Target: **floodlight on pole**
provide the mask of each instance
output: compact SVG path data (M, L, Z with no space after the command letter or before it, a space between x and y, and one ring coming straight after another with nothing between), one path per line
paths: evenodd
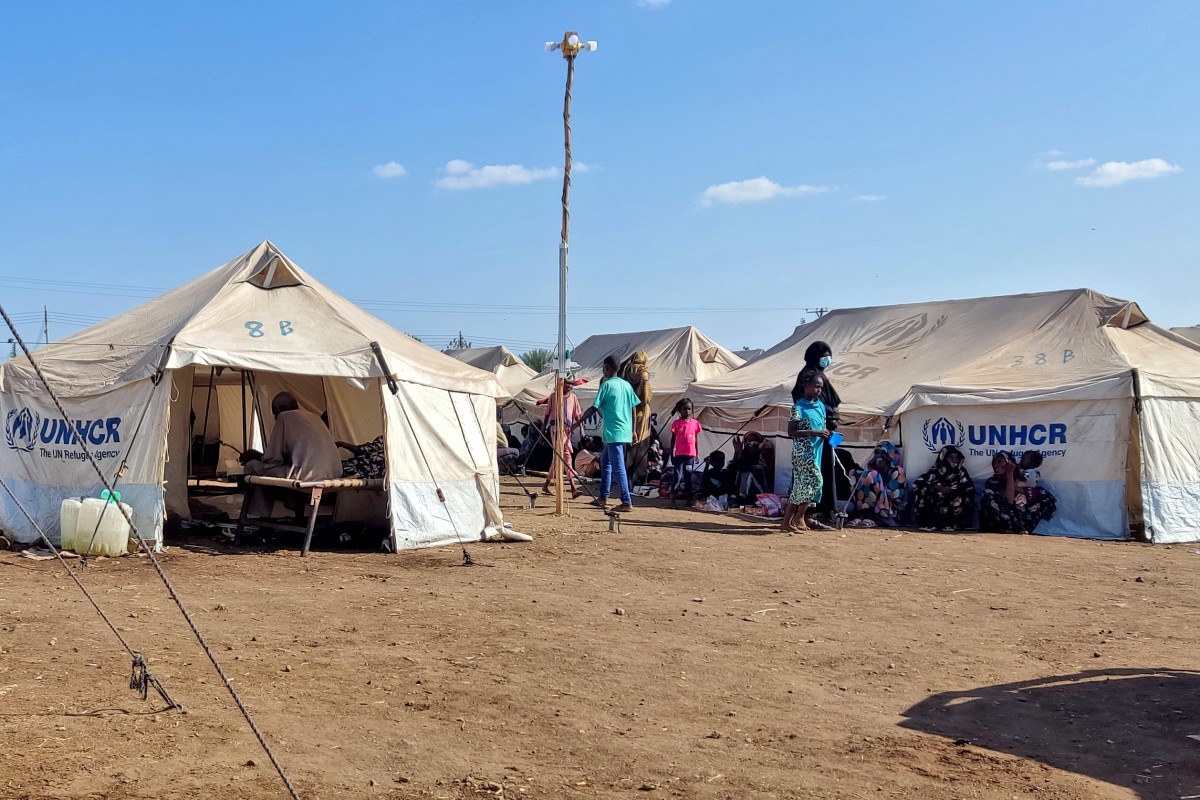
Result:
M554 442L555 456L552 466L554 477L556 504L556 514L563 514L565 439L563 408L566 382L568 378L568 360L566 356L566 314L568 271L569 200L572 160L570 114L575 57L582 50L594 51L599 47L596 41L582 41L575 31L567 31L560 42L546 42L546 51L560 50L567 63L567 72L563 114L565 155L563 179L561 232L559 252L559 310L557 348L557 363L554 394L554 405L557 409Z

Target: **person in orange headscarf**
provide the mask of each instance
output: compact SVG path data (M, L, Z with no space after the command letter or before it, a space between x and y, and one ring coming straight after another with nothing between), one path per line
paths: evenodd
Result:
M546 399L545 428L553 441L557 427L556 420L559 414L559 407L563 409L563 420L564 440L562 450L565 476L573 498L578 497L582 492L575 483L576 473L573 466L573 450L570 433L572 426L581 416L581 409L578 399L573 392L574 383L570 380L564 380L561 384L563 388L563 395L560 402L557 390ZM543 494L552 495L551 481L557 467L553 461L542 488Z

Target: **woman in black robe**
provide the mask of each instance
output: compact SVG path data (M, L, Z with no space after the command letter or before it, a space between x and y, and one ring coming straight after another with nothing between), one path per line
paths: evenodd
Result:
M837 391L825 370L832 362L832 351L829 345L822 341L815 341L809 345L805 352L805 369L815 369L821 372L824 378L822 391L820 397L826 408L826 427L831 433L837 430L840 418L838 409L841 401ZM827 531L833 522L834 504L834 464L835 458L828 440L824 440L821 467L823 475L823 488L821 498L809 507L808 527Z

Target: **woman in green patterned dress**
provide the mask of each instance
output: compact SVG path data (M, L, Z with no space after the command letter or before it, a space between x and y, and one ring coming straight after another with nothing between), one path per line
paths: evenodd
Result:
M792 468L793 472L791 489L781 522L781 531L788 533L797 533L809 530L804 520L804 512L810 504L820 498L822 489L821 456L823 442L831 436L826 427L826 408L820 397L825 379L818 369L805 368L799 375L792 391L794 404L789 419L788 434L793 440Z

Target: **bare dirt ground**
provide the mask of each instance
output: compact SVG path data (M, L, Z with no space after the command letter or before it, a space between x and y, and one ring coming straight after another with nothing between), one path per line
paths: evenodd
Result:
M164 563L304 798L893 798L1172 798L1200 795L1200 713L1200 545L1150 546L1029 537L863 530L784 537L761 521L665 508L647 500L612 533L600 513L577 506L569 519L553 518L545 500L530 511L514 485L505 485L507 517L537 537L531 545L472 544L477 567L460 569L456 547L396 555L361 553L237 552L207 540L170 548ZM187 712L164 712L126 688L130 661L59 567L0 552L0 798L282 798L286 792L143 557L94 561L84 579Z

